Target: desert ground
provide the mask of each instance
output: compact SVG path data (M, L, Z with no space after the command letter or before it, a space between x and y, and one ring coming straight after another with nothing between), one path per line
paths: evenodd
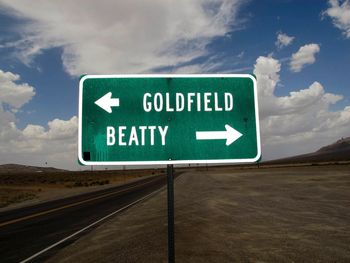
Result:
M317 166L301 167L239 169L226 167L195 170L184 172L175 181L175 249L177 262L350 262L350 165L333 165ZM114 217L56 254L47 262L167 262L167 217L166 188L160 193Z
M110 171L106 170L102 171L39 171L26 172L20 171L4 171L0 172L0 212L7 210L35 204L87 192L99 190L135 180L140 178L164 173L164 170L151 169L145 170L118 170Z

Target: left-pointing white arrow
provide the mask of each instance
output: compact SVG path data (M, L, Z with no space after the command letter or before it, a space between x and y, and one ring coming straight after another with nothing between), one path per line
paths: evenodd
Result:
M119 106L119 98L112 98L112 94L113 93L109 92L99 99L95 101L95 104L102 108L103 109L107 112L110 113L112 113L112 108L110 107L115 107Z
M230 126L226 124L225 127L226 131L208 131L196 132L196 139L199 140L207 140L222 139L226 139L226 146L228 146L234 142L242 136L242 134Z

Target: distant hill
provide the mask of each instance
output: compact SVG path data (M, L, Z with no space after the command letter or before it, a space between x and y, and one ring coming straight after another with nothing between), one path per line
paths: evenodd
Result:
M342 138L336 142L332 144L325 146L321 148L315 152L296 156L279 159L265 162L263 163L268 164L283 164L304 163L327 162L346 161L350 161L350 137Z
M348 138L343 138L332 144L321 148L315 153L337 152L342 151L349 151L350 149L350 137L346 137Z
M51 167L43 167L31 166L16 164L2 164L4 165L0 165L0 174L9 173L33 173L38 172L36 173L47 172L62 172L66 170L64 170Z
M291 157L268 161L263 162L262 164L286 164L305 163L328 162L346 161L350 161L350 137L345 137L347 138L342 138L334 143L321 148L315 152ZM0 174L9 173L30 173L53 172L64 172L68 170L59 169L51 167L43 167L31 166L16 164L4 164L0 166Z

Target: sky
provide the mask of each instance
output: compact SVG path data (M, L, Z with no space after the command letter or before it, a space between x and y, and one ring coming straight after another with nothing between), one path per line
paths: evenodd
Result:
M84 74L163 73L251 73L257 76L262 149L262 159L267 160L311 152L350 135L350 85L348 79L350 68L350 2L339 0L322 1L318 0L194 0L110 1L78 0L72 1L50 0L33 0L30 5L26 0L0 0L0 163L16 163L43 166L52 166L69 169L81 169L77 162L78 98L78 87L79 77Z

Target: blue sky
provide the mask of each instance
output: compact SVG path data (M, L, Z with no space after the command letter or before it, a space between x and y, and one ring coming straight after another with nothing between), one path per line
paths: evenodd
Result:
M35 90L35 95L30 95L25 103L15 107L0 97L0 104L7 117L0 116L6 123L14 120L17 133L24 132L28 125L39 126L47 143L52 143L49 123L55 119L61 120L63 125L77 115L78 89L79 75L87 73L149 73L156 72L217 73L221 72L244 73L254 73L275 83L261 84L262 124L262 131L267 159L311 151L340 137L350 136L347 108L350 104L350 88L348 82L350 59L350 9L348 1L303 1L299 0L231 1L220 0L196 1L189 5L184 1L176 1L176 8L153 0L146 6L140 1L130 4L117 1L101 1L101 10L96 9L92 0L82 4L65 4L55 0L48 3L34 0L33 7L24 6L26 1L14 0L0 0L0 70L19 75L20 79L15 84L26 83ZM274 125L281 125L286 118L297 121L302 112L290 108L290 102L310 109L310 115L325 112L314 126L286 134L276 134L270 131ZM314 45L307 52L311 51L308 62L297 62L301 69L294 72L291 67L292 56L305 45ZM282 33L294 39L282 47L276 46L277 36ZM28 163L38 163L41 155L51 155L43 148L35 152L38 158L28 158ZM298 144L287 151L285 143L279 143L283 137ZM74 128L63 126L73 133L66 138L72 150ZM271 112L286 111L285 115L268 112L266 104L275 105ZM14 153L9 161L24 157L26 153ZM295 99L289 94L309 88L311 92L297 93ZM5 153L9 147L3 138L0 145ZM321 101L313 105L311 97L300 98L306 94L313 94L313 99ZM341 95L334 103L326 94ZM54 165L65 166L68 160L63 158ZM314 81L323 88L310 89ZM331 132L332 127L337 127L338 133ZM106 33L100 34L101 28L106 29ZM265 94L267 89L272 89L272 93ZM322 127L324 122L329 123L327 127ZM184 25L178 25L178 21L183 21ZM118 10L108 13L107 9ZM112 22L114 27L108 31ZM90 33L85 27L91 27ZM58 160L56 155L52 160Z

